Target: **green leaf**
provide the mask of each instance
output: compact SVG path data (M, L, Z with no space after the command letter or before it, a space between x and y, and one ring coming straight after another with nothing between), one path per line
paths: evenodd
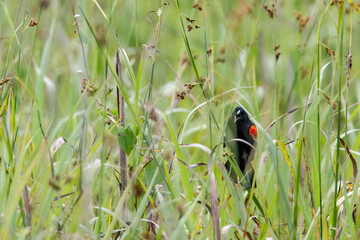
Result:
M133 131L130 126L125 127L127 128L120 128L119 131L118 135L118 139L120 146L125 152L128 157L137 142L137 139Z
M155 161L158 161L155 159L151 159L149 163L146 165L145 170L145 175L146 183L149 184L150 184L153 179L153 177L155 173L158 169L158 165ZM155 180L155 185L159 183L164 179L162 175L160 173ZM160 169L158 170L165 171L164 166L163 164L159 164L160 165Z
M115 116L118 116L118 110L117 109L113 109L112 111L111 109L111 114Z
M140 132L140 129L138 125L136 125L132 128L134 128L135 135L138 136Z

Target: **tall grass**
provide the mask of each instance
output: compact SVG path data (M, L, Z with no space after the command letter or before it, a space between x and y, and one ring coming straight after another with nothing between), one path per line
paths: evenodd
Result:
M359 7L351 1L177 1L98 1L81 1L1 1L0 6L0 217L0 237L6 239L141 239L266 239L354 239L359 238L360 214L357 210L359 182L357 172L360 153L359 74L358 64L359 58ZM226 122L234 107L242 105L258 128L259 135L254 161L256 188L246 190L239 184L233 184L224 165L227 160L228 149L223 147ZM120 169L119 146L127 153L127 176ZM119 111L116 89L124 99L126 112ZM115 55L118 50L123 71L119 71Z

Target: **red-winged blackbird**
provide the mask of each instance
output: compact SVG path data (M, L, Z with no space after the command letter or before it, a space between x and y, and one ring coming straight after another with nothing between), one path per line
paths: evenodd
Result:
M250 120L247 113L242 107L238 106L232 113L228 120L227 127L225 133L226 134L225 138L226 144L234 155L234 159L241 171L244 176L244 181L242 181L243 186L247 189L251 187L253 180L254 174L254 170L251 164L252 159L254 158L255 146L255 140L257 137L257 129L253 123ZM231 177L234 182L238 182L238 178L236 173L234 169L229 160L228 160L225 165L229 172ZM229 141L232 139L239 139L237 140Z

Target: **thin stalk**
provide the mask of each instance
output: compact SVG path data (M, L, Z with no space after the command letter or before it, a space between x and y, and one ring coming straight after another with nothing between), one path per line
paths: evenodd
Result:
M341 111L341 90L342 74L343 58L342 60L343 54L343 21L342 21L344 6L342 1L339 5L338 30L337 31L338 36L337 43L337 52L336 50L337 56L336 56L338 67L338 103L337 110L338 108L337 139L336 155L335 162L335 185L334 196L332 216L332 226L334 230L337 224L337 220L338 210L336 202L337 202L338 188L339 169L340 149L340 133ZM335 229L332 233L332 236L335 240L336 234Z
M320 101L317 107L316 123L317 129L317 155L318 171L319 191L319 198L320 218L320 236L322 239L322 196L321 175L321 157L320 150L321 152L320 125ZM321 57L320 32L320 27L319 25L318 38L317 50L318 54L317 61L318 65L317 76L317 94L319 97L320 91L320 67ZM319 13L319 19L320 17L321 13L321 9Z
M71 2L72 11L76 26L76 30L78 34L81 45L83 56L84 66L89 82L91 82L91 81L88 71L86 61L86 57L85 53L84 46L81 36L78 23L77 17L75 16L75 12L73 2L74 1L70 0Z
M127 157L125 152L121 147L119 144L120 156L120 170L121 184L121 188L122 192L124 191L127 185ZM125 104L123 96L121 95L119 87L117 87L117 103L118 113L120 121L121 126L125 128L125 110L124 106ZM121 84L124 84L122 74L122 65L120 61L119 52L120 51L116 51L116 71L120 80Z

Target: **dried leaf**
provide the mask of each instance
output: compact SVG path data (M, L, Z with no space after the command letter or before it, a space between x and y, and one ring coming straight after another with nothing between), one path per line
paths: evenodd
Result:
M294 171L292 167L290 159L288 154L284 143L280 141L277 142L277 143L279 146L288 165L290 169L292 178L292 186L294 186Z
M50 149L51 157L55 156L54 155L61 146L65 143L66 143L66 139L62 137L60 137L56 140L55 140Z
M341 137L340 140L341 144L342 144L351 160L353 167L354 182L356 180L358 171L357 166L356 160L355 159L351 153L349 149L346 145L344 140Z
M210 187L211 205L211 213L213 221L215 234L217 240L219 240L221 239L220 228L219 217L218 208L218 204L217 193L215 176L213 172L212 172L210 176Z

